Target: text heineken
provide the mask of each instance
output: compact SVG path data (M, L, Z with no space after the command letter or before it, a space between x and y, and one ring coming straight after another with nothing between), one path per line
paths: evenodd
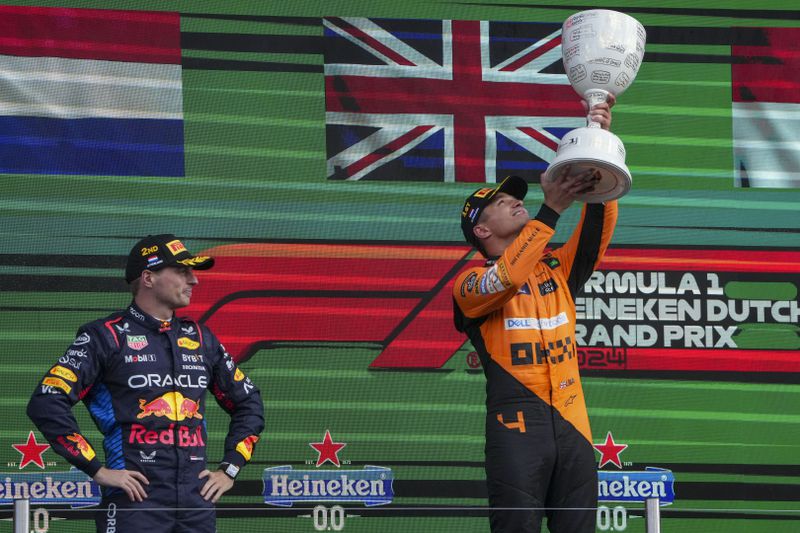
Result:
M291 466L279 466L265 469L263 477L265 503L280 506L290 506L295 502L321 501L336 502L362 502L368 506L391 503L393 496L392 487L393 475L390 468L367 466L360 470L293 470Z
M648 499L658 499L661 505L672 503L675 497L674 488L674 474L669 470L649 467L644 471L619 472L609 471L598 471L598 501L607 501L644 502Z
M30 499L32 505L61 504L70 504L74 506L97 505L101 498L99 486L83 473L76 470L66 472L38 473L12 473L0 474L0 505L13 504L14 499Z

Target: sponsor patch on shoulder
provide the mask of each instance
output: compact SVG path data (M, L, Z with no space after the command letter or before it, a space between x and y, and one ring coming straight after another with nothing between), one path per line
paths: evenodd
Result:
M507 289L506 285L503 282L499 273L498 266L498 262L486 270L481 278L478 293L482 295L492 294L501 292Z
M554 292L559 288L556 282L552 277L544 282L538 285L539 292L541 297Z
M73 388L63 380L59 378L53 377L47 377L43 378L42 385L47 386L62 390L66 393L69 394L72 389Z
M84 332L75 338L75 339L72 344L75 346L83 345L89 343L91 339L89 335L85 332Z
M466 297L466 294L474 290L477 282L478 276L476 272L471 272L463 281L460 288L460 292L462 297Z
M186 337L182 337L178 339L177 344L180 347L188 349L193 350L197 349L200 345L200 343L192 340Z
M554 269L560 267L560 261L555 257L551 255L547 255L549 256L545 256L542 260L549 268Z
M142 349L148 346L148 341L146 335L127 335L127 345L132 349L137 351Z
M50 373L56 376L59 376L67 381L76 382L77 380L77 375L70 370L60 365L57 365L50 369Z

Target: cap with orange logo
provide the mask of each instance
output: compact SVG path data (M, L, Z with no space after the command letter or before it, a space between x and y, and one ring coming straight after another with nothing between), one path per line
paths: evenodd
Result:
M196 256L189 252L182 242L172 234L162 234L158 235L150 235L140 240L132 249L129 254L125 273L126 281L130 283L139 278L144 270L157 270L169 266L186 266L200 270L210 269L214 264L214 258L207 256Z
M528 185L526 181L520 177L516 176L507 176L500 184L495 187L484 187L471 194L465 201L461 214L461 227L466 241L482 252L483 252L480 242L473 232L474 227L478 224L478 220L484 208L490 204L498 193L506 193L518 199L522 200L527 193Z

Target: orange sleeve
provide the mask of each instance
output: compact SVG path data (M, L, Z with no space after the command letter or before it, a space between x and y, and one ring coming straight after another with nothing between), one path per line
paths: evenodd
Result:
M458 275L453 288L453 294L455 301L465 316L472 318L485 315L501 307L516 294L519 288L529 277L537 263L544 256L544 251L555 231L553 227L538 219L534 219L528 222L514 241L492 265L471 268Z

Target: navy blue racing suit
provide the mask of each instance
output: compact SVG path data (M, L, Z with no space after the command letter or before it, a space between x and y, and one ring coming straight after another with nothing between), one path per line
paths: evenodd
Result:
M206 431L205 404L206 390L211 390L220 406L231 416L222 462L241 468L249 461L263 427L263 406L259 390L239 368L208 328L192 321L176 318L164 323L146 314L134 303L124 310L82 326L72 344L37 386L28 405L28 415L58 454L91 477L103 466L93 447L82 434L70 409L82 399L104 438L105 466L110 469L127 469L142 472L150 482L145 487L147 498L142 502L131 502L122 489L104 488L102 507L96 515L97 531L197 532L216 531L214 505L200 497L200 490L206 481L197 477L206 467Z

